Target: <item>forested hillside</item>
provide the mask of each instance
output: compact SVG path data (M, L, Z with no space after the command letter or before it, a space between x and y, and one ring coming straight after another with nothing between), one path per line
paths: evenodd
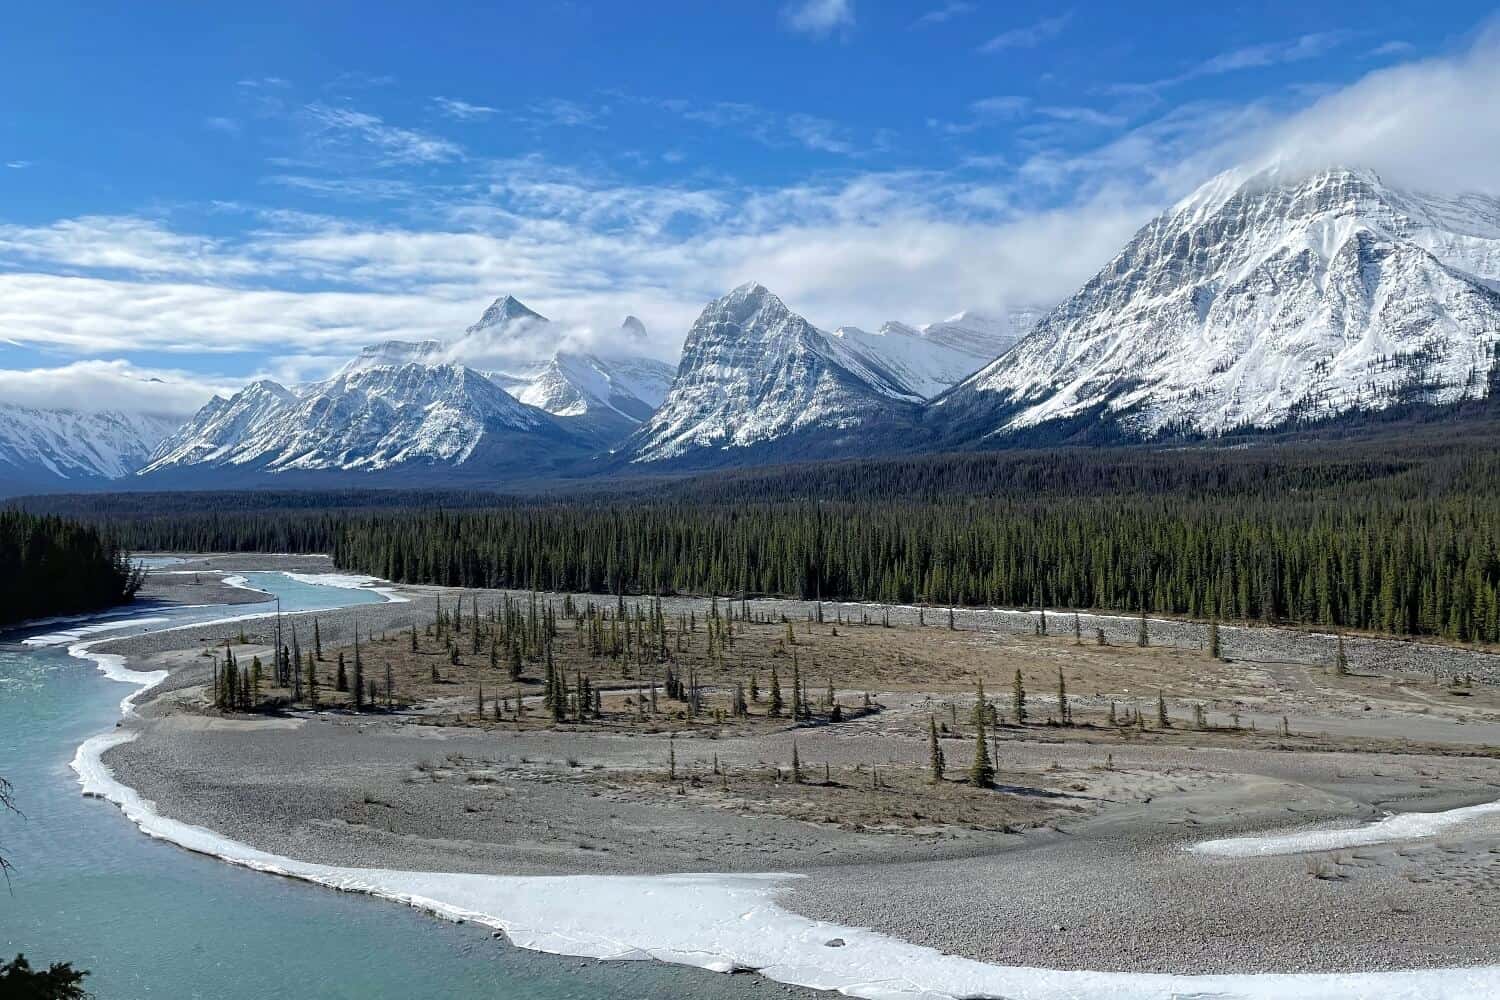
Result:
M113 541L105 537L98 528L52 516L38 516L14 511L0 513L0 625L30 618L94 611L131 600L140 585L140 579Z
M359 509L317 510L281 495L263 509L154 515L97 513L126 544L142 548L331 552L340 567L405 582L600 592L758 594L938 604L1070 607L1315 625L1482 642L1500 642L1500 453L1491 436L1426 438L1416 433L1399 440L1343 441L1248 449L1065 451L820 464L667 482L579 500L493 498L492 507L475 507L476 494L456 496L451 507L411 507L360 497Z

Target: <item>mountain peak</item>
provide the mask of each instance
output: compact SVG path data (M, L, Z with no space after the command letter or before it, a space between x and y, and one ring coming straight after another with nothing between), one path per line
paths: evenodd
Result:
M508 294L496 299L485 311L479 321L466 329L467 334L497 327L503 327L517 321L548 322L545 317L526 306L513 296Z
M628 341L645 341L649 335L643 322L634 315L627 315L621 325L620 332Z
M1500 323L1500 201L1479 194L1446 199L1391 188L1372 170L1342 167L1309 170L1280 165L1220 174L1178 205L1146 224L1108 265L1040 322L1029 337L938 403L978 437L1014 434L1047 424L1110 421L1131 436L1148 437L1185 431L1215 434L1249 426L1265 427L1412 402L1444 404L1481 394Z

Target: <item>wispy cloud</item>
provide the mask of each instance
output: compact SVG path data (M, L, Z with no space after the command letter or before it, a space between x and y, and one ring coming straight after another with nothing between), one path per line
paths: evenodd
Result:
M611 114L608 105L590 106L574 100L558 98L551 98L529 104L524 116L550 126L571 127L598 127L601 120Z
M1121 115L1081 106L1041 106L1036 109L1037 114L1058 122L1073 123L1102 128L1116 128L1125 124L1127 119Z
M877 134L873 140L856 138L847 128L831 120L800 112L782 113L745 102L721 101L703 104L679 98L630 97L619 94L625 99L670 113L690 122L739 133L763 145L773 148L783 148L796 145L815 151L854 156L881 149L889 144L890 136Z
M447 161L462 158L463 149L449 140L426 133L388 124L376 115L316 102L305 106L304 111L322 136L335 142L357 141L374 148L383 160L390 163L411 164Z
M203 124L209 129L231 135L239 135L242 131L240 123L233 118L222 116L213 116L205 119Z
M1414 51L1415 46L1404 40L1392 40L1377 46L1369 51L1368 56L1372 58L1381 58L1406 55Z
M928 27L944 23L971 13L977 9L975 4L964 0L953 0L947 3L926 12L920 16L912 23L912 27L917 28Z
M1071 21L1074 14L1070 11L1056 16L1040 20L1032 24L1008 30L992 37L979 47L980 52L987 54L1018 48L1034 48L1062 33Z
M481 120L500 112L497 108L441 96L432 98L432 102L436 107L438 111L448 117L462 121Z
M1317 58L1342 45L1352 37L1348 31L1307 33L1290 39L1246 46L1222 52L1202 61L1179 74L1148 82L1119 84L1106 88L1107 92L1123 95L1154 95L1165 89L1200 78L1300 62Z
M25 169L32 165L31 161L25 160L18 159L14 160L5 161L5 167L16 170Z
M816 38L824 38L836 33L849 32L855 25L854 0L798 0L782 9L782 20L790 30Z

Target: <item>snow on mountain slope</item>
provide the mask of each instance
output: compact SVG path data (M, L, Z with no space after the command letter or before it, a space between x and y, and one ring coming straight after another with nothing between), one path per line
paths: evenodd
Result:
M557 351L548 359L515 364L487 373L496 383L523 401L564 420L603 445L616 444L653 413L665 397L676 371L664 362L629 351L645 347L648 332L639 319L629 315L623 323L616 343L605 353ZM550 321L526 309L526 322L543 325Z
M527 307L513 296L505 295L495 300L485 311L477 322L466 328L465 333L471 336L492 330L498 330L512 333L525 328L528 324L549 322L546 318Z
M157 445L178 427L179 417L110 411L92 413L69 409L41 409L0 403L0 484L8 484L7 489L51 488L127 475L144 465Z
M496 438L540 438L563 445L575 444L546 413L520 403L478 372L460 366L408 363L348 371L295 392L270 381L255 382L229 400L216 399L158 449L143 475L193 467L234 467L268 472L305 471L382 471L412 464L460 465Z
M844 342L818 330L758 283L744 284L707 306L692 327L685 343L678 374L664 403L622 448L632 462L687 461L723 461L734 450L777 444L783 457L811 453L860 452L862 432L877 433L914 411L887 373L876 371Z
M412 363L429 364L440 364L444 360L445 346L441 341L429 340L414 342L393 340L363 348L358 356L340 369L340 374L349 374L374 368Z
M894 394L916 400L928 399L949 388L996 357L999 352L981 354L927 337L923 331L898 322L887 322L874 334L855 327L839 327L829 336L867 371L874 372L876 381L891 386Z
M935 403L931 417L966 437L1004 436L1045 424L1103 413L1142 437L1176 429L1210 433L1414 401L1444 403L1484 394L1493 346L1500 334L1500 201L1477 195L1439 199L1391 189L1370 171L1338 169L1293 176L1274 169L1251 175L1225 174L1142 228L1125 248L1075 295L1048 314L1024 341Z
M952 348L983 359L982 364L987 364L1006 352L1026 335L1045 313L1043 308L1032 306L1021 306L1008 311L1003 318L979 313L964 311L941 321L926 324L920 328L923 336L933 343Z

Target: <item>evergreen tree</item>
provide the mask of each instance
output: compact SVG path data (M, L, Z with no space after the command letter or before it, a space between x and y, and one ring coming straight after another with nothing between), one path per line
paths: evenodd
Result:
M1157 702L1157 721L1159 728L1166 729L1170 727L1170 721L1165 700L1163 694L1159 690Z
M995 779L995 768L990 759L986 737L986 721L982 712L976 712L974 759L970 769L970 783L977 787L991 787ZM984 703L982 685L978 692L979 703Z
M1208 627L1208 653L1211 659L1217 660L1221 659L1221 652L1219 628L1217 618L1210 620Z
M1349 673L1349 667L1342 632L1337 637L1336 653L1335 658L1335 673L1339 676L1347 676Z
M1027 720L1026 695L1021 671L1018 667L1014 675L1012 700L1014 721L1017 726L1024 726Z
M347 692L349 688L344 655L342 648L337 653L336 668L335 690L341 692Z
M1072 721L1071 707L1068 697L1064 675L1060 666L1058 672L1058 684L1059 722L1064 725L1071 725Z
M773 718L780 718L784 709L784 705L777 668L773 660L770 677L770 702L768 715Z

